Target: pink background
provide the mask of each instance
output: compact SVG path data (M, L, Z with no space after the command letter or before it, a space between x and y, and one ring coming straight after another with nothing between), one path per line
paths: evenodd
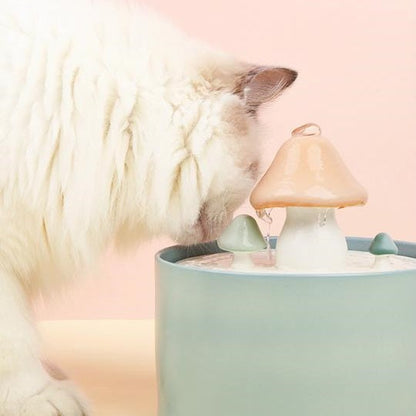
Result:
M363 208L342 209L338 214L339 223L347 235L372 236L381 231L386 231L397 239L416 241L416 50L414 42L416 38L416 3L412 0L351 0L347 1L317 0L312 1L302 0L214 0L206 1L184 0L149 0L143 2L158 10L189 33L252 63L285 65L298 70L299 77L292 89L277 102L264 109L261 116L266 142L264 153L264 168L268 165L280 144L287 138L294 127L310 121L320 124L324 133L337 147L354 174L369 191L369 203ZM120 257L110 251L91 275L46 301L40 300L36 306L38 317L43 319L102 318L148 318L153 316L154 300L153 255L157 250L172 242L159 240L141 246L129 256ZM278 209L274 214L273 234L279 232L285 214ZM240 211L253 214L252 209L246 203Z

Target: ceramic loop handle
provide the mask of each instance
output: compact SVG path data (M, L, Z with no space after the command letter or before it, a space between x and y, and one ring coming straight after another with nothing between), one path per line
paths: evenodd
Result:
M307 136L319 135L321 134L321 130L319 126L317 124L313 123L307 123L297 128L292 131L292 136L300 135Z

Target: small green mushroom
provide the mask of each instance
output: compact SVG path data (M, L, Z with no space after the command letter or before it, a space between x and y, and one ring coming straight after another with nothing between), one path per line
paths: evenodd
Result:
M380 233L375 236L370 246L369 252L376 256L375 257L374 268L378 269L387 268L390 264L390 255L398 255L398 248L393 239L386 233Z
M235 218L218 239L217 242L218 246L223 250L233 252L234 255L233 268L243 268L247 266L253 266L250 255L250 253L265 249L267 245L255 219L248 215L240 215Z
M393 239L386 233L380 233L375 236L372 242L369 250L371 254L377 255L381 255L398 254L398 248Z

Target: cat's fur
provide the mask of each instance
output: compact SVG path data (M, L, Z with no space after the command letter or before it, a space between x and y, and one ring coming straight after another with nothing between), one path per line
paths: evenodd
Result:
M28 299L34 292L47 289L93 262L111 240L123 246L160 234L168 234L179 241L194 242L213 238L227 222L235 209L245 198L257 175L258 149L255 115L258 106L276 96L296 78L296 72L280 68L256 67L242 63L189 39L168 24L132 2L101 0L0 0L0 416L80 415L87 410L68 382L52 377L41 363L39 343L31 322Z

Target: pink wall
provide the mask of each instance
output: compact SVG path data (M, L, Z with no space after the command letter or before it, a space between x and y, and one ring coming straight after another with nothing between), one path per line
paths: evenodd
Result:
M148 0L144 2L162 12L192 35L205 40L243 59L255 63L285 65L298 69L300 75L294 87L276 103L263 110L262 119L266 141L264 162L266 166L283 140L287 138L292 128L309 121L317 122L323 129L324 134L334 142L355 175L368 190L370 198L367 207L346 209L339 212L338 219L347 235L372 236L380 231L390 232L397 239L416 240L416 56L414 42L416 38L416 3L412 0L352 0L348 1L318 0L311 1L303 0L212 0L208 1L182 0ZM56 296L46 303L38 302L37 309L39 318L144 318L153 316L153 256L156 250L170 243L166 240L153 242L142 246L129 257L118 257L111 253L106 256L93 277ZM284 212L278 211L275 215L274 233L279 232ZM248 213L254 213L246 204L242 210Z

